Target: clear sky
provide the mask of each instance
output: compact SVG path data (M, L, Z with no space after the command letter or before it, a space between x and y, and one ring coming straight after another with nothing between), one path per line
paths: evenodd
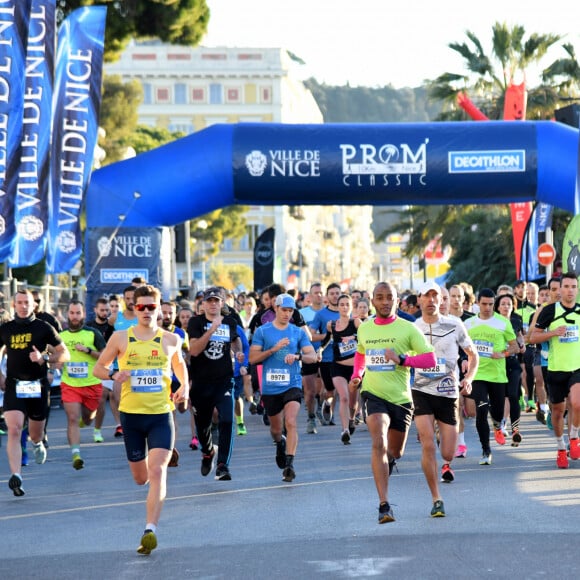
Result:
M524 26L526 33L559 34L574 45L580 59L580 19L576 16L578 4L569 0L542 4L525 0L487 0L483 2L416 0L258 0L206 0L211 12L208 33L201 43L205 46L256 47L283 47L305 60L304 75L332 85L384 86L390 84L396 88L420 86L425 79L433 79L443 72L464 73L462 58L448 47L448 43L467 41L465 30L473 31L490 54L492 26L497 21ZM564 50L551 49L543 62L545 66L557 58L566 57ZM528 84L535 85L534 71L528 71Z

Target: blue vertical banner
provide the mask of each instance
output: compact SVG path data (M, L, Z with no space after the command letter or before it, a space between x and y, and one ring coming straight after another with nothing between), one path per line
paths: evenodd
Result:
M547 203L543 202L539 202L536 207L535 216L536 224L536 228L538 233L545 233L547 229L552 227L553 206Z
M538 237L539 227L544 227L544 232L546 227L545 218L545 214L541 219L539 215L540 204L536 204L528 221L525 232L522 245L521 260L520 277L527 281L533 281L543 277L539 270L538 253L539 241ZM543 212L546 208L541 208Z
M66 272L73 268L81 256L82 248L80 217L86 189L90 178L98 129L98 117L100 106L106 7L102 6L78 8L66 18L59 31L56 64L55 86L53 102L53 127L49 200L49 221L47 259L47 272L52 274Z
M46 246L46 238L48 215L48 196L49 162L54 72L55 35L56 21L56 0L32 0L30 12L28 39L26 54L25 83L23 102L22 135L20 146L20 164L17 171L17 181L14 213L15 235L12 240L9 262L10 267L22 267L36 264L44 258Z
M0 0L0 261L4 262L8 259L12 240L15 232L14 221L14 203L17 178L16 172L19 164L19 150L22 132L25 59L31 0Z

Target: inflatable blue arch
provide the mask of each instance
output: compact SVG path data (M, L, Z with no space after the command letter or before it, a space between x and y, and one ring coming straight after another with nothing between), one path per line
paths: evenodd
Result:
M542 201L577 214L578 130L556 122L499 122L468 122L401 124L341 124L297 125L253 123L216 125L134 158L102 168L93 174L87 196L87 224L89 228L171 226L231 204L300 205L344 204L395 205L482 204Z

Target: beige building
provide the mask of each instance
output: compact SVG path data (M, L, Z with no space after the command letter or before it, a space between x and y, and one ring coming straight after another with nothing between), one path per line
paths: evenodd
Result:
M316 124L323 122L322 114L311 93L306 88L300 78L300 66L281 48L186 47L169 45L156 41L132 42L119 61L105 66L105 74L118 74L124 81L137 80L143 85L144 100L139 109L139 123L146 125L160 127L189 134L219 123L267 122ZM251 206L246 216L248 233L240 240L226 240L215 260L220 262L252 265L254 240L267 228L274 227L276 232L275 280L291 286L298 285L303 288L313 280L343 281L348 279L355 286L369 283L373 260L371 247L372 235L370 228L372 213L369 207L323 207ZM206 267L198 258L204 249L191 245L191 264L177 264L176 279L186 285L190 276L198 287L207 276Z

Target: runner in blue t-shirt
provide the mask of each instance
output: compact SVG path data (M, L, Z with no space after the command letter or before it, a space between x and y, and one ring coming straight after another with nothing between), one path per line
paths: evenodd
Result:
M328 323L339 319L338 302L338 298L342 294L339 283L332 283L327 288L326 296L327 296L328 305L317 313L309 326L312 336L312 341L323 341L327 334L328 330ZM320 364L320 374L324 384L325 391L324 396L325 400L322 406L322 417L325 425L335 425L332 419L335 402L333 397L334 387L332 378L333 360L333 349L332 340L329 341L325 343Z
M263 364L262 391L262 400L266 412L270 420L270 430L276 445L276 462L279 468L283 470L283 481L290 482L295 478L293 462L298 440L297 427L297 418L302 398L302 386L301 371L299 361L312 364L316 359L316 353L305 330L290 324L290 319L295 308L294 298L287 294L282 294L276 297L275 306L276 317L273 321L258 328L253 336L249 360L252 365ZM281 434L284 424L287 431L287 439Z

